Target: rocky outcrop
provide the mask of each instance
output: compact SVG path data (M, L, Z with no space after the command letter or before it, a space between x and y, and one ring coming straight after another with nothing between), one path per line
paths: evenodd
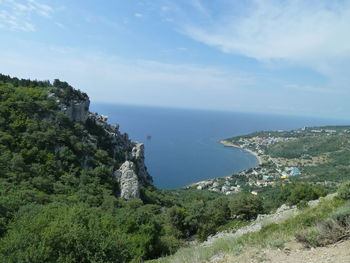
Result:
M133 145L132 149L128 157L129 160L125 161L122 165L114 174L119 182L120 184L120 197L127 199L135 198L139 198L140 190L140 186L152 183L152 177L150 177L147 171L144 161L144 145L141 143L135 142L131 144Z
M126 132L122 134L119 130L119 124L113 125L107 123L108 116L100 115L96 113L89 113L88 118L94 121L105 130L108 135L112 138L112 142L114 146L114 157L124 155L124 162L120 168L114 172L114 176L118 179L120 186L120 197L127 199L134 198L139 198L140 186L150 184L152 184L152 177L148 174L144 159L144 144L137 142L132 142Z
M145 160L144 153L144 144L137 142L136 141L133 145L133 147L131 153L132 161L133 159L136 164L138 169L138 174L140 181L141 179L142 184L148 184L152 183L152 179L149 175L147 171L147 167L145 165L144 158Z
M63 112L70 120L75 121L85 122L87 120L89 111L89 107L90 103L89 99L85 99L87 100L73 100L69 101L68 105L62 105L61 108L61 112Z
M88 97L73 98L63 103L60 99L54 92L50 92L48 97L56 100L60 108L60 112L64 113L71 121L77 121L87 123L87 120L91 121L103 128L105 135L109 137L113 151L113 157L118 163L123 162L123 164L119 167L111 167L111 169L115 169L114 174L120 185L120 197L127 199L136 198L140 198L140 186L150 184L152 184L152 178L148 173L144 161L144 144L137 142L131 142L127 133L121 133L119 130L119 124L114 125L108 124L108 116L98 114L89 112L89 108L90 102ZM90 144L96 146L98 142L94 136L88 135L87 139ZM83 160L82 165L85 169L89 168L88 163L89 159L87 158Z
M118 180L120 184L120 197L123 198L128 199L135 198L139 198L140 194L140 184L138 175L136 173L136 167L134 163L130 161L125 161L120 168L116 171L115 171L114 175Z
M48 92L48 99L54 99L55 101L58 105L60 109L59 111L66 115L71 121L77 121L84 122L87 120L89 113L89 108L90 102L89 98L86 94L79 97L73 96L74 97L69 97L69 99L65 99L59 96L57 93L63 92L63 89L57 88L55 88L55 89ZM47 116L48 119L52 118L52 116Z

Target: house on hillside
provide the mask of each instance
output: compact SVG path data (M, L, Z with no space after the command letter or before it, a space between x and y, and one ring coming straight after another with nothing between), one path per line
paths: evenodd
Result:
M265 180L257 180L256 183L257 186L267 186L267 184Z
M294 167L293 167L290 172L289 175L292 176L297 176L302 174L300 170L298 168Z
M258 194L262 193L262 190L254 190L250 193L254 195L260 195Z
M282 172L280 178L284 179L292 176L297 176L302 175L302 173L299 168L293 167L288 167L287 166L286 171Z

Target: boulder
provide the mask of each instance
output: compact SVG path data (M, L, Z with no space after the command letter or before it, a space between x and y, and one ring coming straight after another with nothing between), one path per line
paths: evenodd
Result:
M127 199L138 198L140 197L140 185L138 177L135 171L136 167L134 163L130 161L125 161L122 165L114 174L118 180L120 184L120 197L123 198Z

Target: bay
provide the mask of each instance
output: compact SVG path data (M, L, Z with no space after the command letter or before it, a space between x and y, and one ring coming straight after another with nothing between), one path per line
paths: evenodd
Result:
M112 124L118 123L122 132L128 133L131 139L145 144L145 160L148 170L154 181L155 186L162 189L170 189L179 188L195 182L217 177L227 176L242 170L254 167L258 164L257 159L251 154L245 151L221 145L217 141L230 137L249 133L261 130L286 130L300 128L304 126L337 125L346 124L346 121L302 117L232 112L198 110L165 108L127 105L92 103L90 111L109 116L108 122Z

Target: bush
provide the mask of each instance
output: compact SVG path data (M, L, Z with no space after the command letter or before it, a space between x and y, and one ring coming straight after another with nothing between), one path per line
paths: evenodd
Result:
M338 193L338 197L343 200L350 200L350 181L347 182L342 184L339 188Z
M350 237L350 207L343 207L335 212L331 217L326 220L321 222L315 227L305 232L298 233L295 238L300 242L304 243L305 247L312 247L323 246L335 243L343 239Z

